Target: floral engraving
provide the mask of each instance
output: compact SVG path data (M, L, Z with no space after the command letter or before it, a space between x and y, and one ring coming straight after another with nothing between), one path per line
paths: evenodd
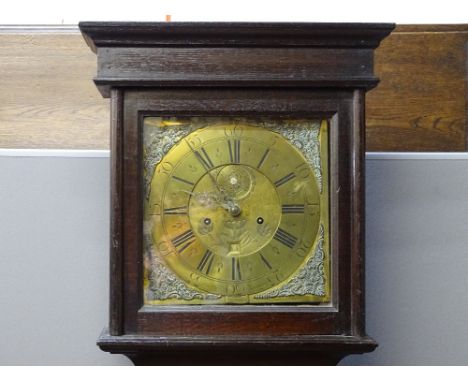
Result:
M323 247L324 241L324 229L322 224L319 229L318 238L314 255L310 257L305 266L298 271L289 281L278 288L262 293L255 295L254 298L259 299L273 298L277 297L302 296L306 295L325 296L325 277L323 268L325 255Z
M156 300L179 299L185 300L202 299L216 299L221 298L221 296L197 291L188 287L187 284L177 277L163 262L158 256L153 256L152 259L151 269L148 276L149 284L147 300Z
M144 153L143 158L143 167L145 171L144 182L145 195L148 197L150 193L150 185L156 166L172 147L184 137L194 130L192 122L187 121L187 123L154 117L145 119L145 127L143 130Z
M293 121L291 122L285 121L284 124L280 123L264 123L265 127L280 134L290 142L294 146L300 150L314 170L314 174L321 194L323 188L322 181L322 171L320 155L320 121Z

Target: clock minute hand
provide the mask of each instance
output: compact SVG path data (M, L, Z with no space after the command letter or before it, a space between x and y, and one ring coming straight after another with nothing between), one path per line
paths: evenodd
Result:
M223 193L224 192L220 189L218 184L212 173L210 172L210 168L207 168L207 164L201 159L199 152L193 148L189 141L185 140L190 149L197 159L202 162L203 168L204 166L207 171L207 175L208 174L212 182L217 189L222 195Z
M221 188L211 172L210 169L205 166L207 173L216 189L219 194L218 194L225 203L219 203L220 205L231 213L231 215L235 217L241 215L241 210L239 205L236 201L231 198L228 198L225 190ZM199 158L200 154L196 151L188 141L186 141L187 144L196 157Z

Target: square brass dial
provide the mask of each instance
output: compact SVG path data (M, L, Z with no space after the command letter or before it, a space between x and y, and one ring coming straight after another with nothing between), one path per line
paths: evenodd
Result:
M144 247L144 305L205 304L323 304L330 301L331 290L329 236L328 157L328 121L293 118L197 117L144 117L143 128Z

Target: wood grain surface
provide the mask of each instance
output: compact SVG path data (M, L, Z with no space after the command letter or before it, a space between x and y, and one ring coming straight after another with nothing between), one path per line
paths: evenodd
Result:
M33 29L13 30L0 26L0 148L100 149L109 149L109 100L102 98L92 81L96 71L96 56L92 53L77 29L62 31ZM404 25L397 28L376 51L375 62L375 71L381 81L378 87L367 94L367 151L464 151L466 147L467 110L466 81L468 68L467 61L468 25Z
M458 25L444 26L427 25L425 26L400 26L386 39L376 51L375 60L375 71L381 82L377 88L368 93L367 105L367 151L465 151L467 118L465 81L467 77L467 72L465 46L468 41L468 25Z
M0 148L39 148L62 149L109 149L109 100L102 98L92 81L96 71L96 57L86 45L81 35L76 31L69 33L40 33L36 32L14 33L0 33Z

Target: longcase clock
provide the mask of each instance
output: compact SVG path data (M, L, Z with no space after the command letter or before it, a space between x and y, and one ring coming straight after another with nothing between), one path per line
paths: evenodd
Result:
M198 23L106 23L84 22L79 24L86 41L99 58L95 82L102 95L111 99L111 218L110 321L97 342L104 351L125 354L136 364L335 364L348 354L372 351L378 344L365 333L364 306L364 94L379 82L373 73L373 53L380 42L393 28L393 24Z

